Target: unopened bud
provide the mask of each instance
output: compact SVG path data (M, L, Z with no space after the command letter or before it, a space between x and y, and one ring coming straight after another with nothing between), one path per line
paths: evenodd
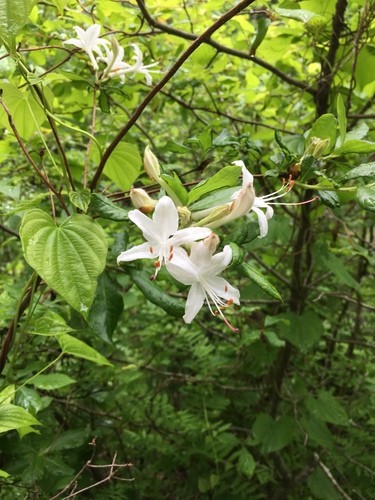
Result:
M203 241L205 245L208 249L211 254L214 254L219 244L220 240L217 234L213 232L208 237L203 240Z
M158 181L160 178L161 171L160 170L160 166L157 158L152 152L149 147L148 145L145 149L144 158L144 169L151 179Z
M322 153L329 147L330 143L330 139L328 138L319 141L314 150L312 154L313 157L317 159L321 157Z
M185 206L181 207L182 206L177 206L177 209L180 221L180 225L183 226L184 226L190 221L191 217L191 213L189 209Z
M157 202L150 197L146 191L140 188L133 188L130 192L130 197L134 207L146 214L151 213L154 209Z

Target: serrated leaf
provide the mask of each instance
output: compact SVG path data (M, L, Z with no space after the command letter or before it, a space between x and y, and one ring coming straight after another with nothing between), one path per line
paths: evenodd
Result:
M250 478L251 477L253 476L255 470L256 464L253 457L246 449L247 448L242 448L239 454L238 459L237 468L239 472Z
M366 210L373 212L375 212L375 187L374 185L372 186L362 186L357 189L356 196L359 205Z
M79 191L70 191L69 194L69 198L72 204L81 210L86 213L87 210L89 206L91 198L91 194L90 189L86 188Z
M246 276L253 280L257 285L269 295L274 298L278 300L283 301L282 297L278 291L258 270L246 263L242 263L242 268Z
M152 281L150 281L150 276L145 272L132 269L129 271L132 279L137 286L149 301L166 311L169 314L176 317L181 317L185 311L185 306L182 301L170 296L160 288Z
M113 332L115 329L120 316L123 310L123 299L116 287L107 274L103 273L99 278L96 294L91 308L89 313L88 322L90 327L95 333L99 337L108 342L111 342Z
M35 377L32 381L33 385L39 389L46 390L56 390L71 384L76 383L76 381L70 377L64 374L58 373L43 375L39 375Z
M1 83L0 87L3 91L2 98L9 109L14 123L20 136L26 140L30 138L37 129L44 121L46 117L41 106L36 102L30 91L26 89L22 91L13 85L8 83ZM0 123L14 133L10 127L7 115L2 107L0 107Z
M0 407L0 433L5 432L12 430L35 425L42 425L36 418L29 413L22 407L11 404L2 404Z
M94 298L97 284L97 279L105 267L107 248L107 242L106 235L101 226L85 215L81 214L71 216L64 220L61 225L57 226L49 215L41 210L35 209L26 213L22 221L20 233L24 255L27 262L41 277L48 285L58 293L76 310L86 316Z
M375 162L369 162L371 163L362 164L359 166L352 169L341 177L339 180L340 182L356 178L363 177L374 177L375 175Z
M294 438L296 426L295 421L293 418L286 416L282 417L276 421L270 416L265 414L260 414L256 419L252 428L254 436L262 445L262 451L265 453L269 453L280 450L290 443Z
M322 390L318 392L318 397L314 399L311 395L307 396L305 403L307 408L314 417L329 423L340 425L348 425L348 418L347 414L345 410L341 405L329 392Z
M112 364L102 355L97 351L82 341L71 336L67 334L64 334L57 337L58 342L61 348L63 353L88 360L100 365L112 366Z
M123 221L128 220L128 210L119 207L108 198L100 194L93 193L90 208L99 216L105 219L109 219L115 221Z
M103 172L107 177L118 185L122 190L127 191L131 188L134 182L140 174L142 163L142 159L136 146L128 143L123 142L118 144L112 153L107 162Z
M238 182L239 177L241 173L241 167L237 166L228 166L223 168L218 172L208 179L200 183L189 192L189 197L188 206L204 196L216 190L221 189L225 187L230 187L235 186Z

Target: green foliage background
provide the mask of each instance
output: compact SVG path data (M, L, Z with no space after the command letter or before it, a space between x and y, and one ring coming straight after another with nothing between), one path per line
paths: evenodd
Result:
M1 371L0 414L0 498L71 498L77 490L93 498L243 499L372 498L375 492L375 409L374 268L375 146L373 98L375 89L374 0L244 1L242 9L195 49L177 71L173 66L196 39L234 5L224 1L136 0L52 0L41 2L0 0L1 69L0 288ZM142 170L142 154L148 144L159 158L171 187L174 171L187 189L218 174L220 188L212 181L190 195L191 209L199 209L238 181L223 182L223 168L241 159L255 176L257 196L273 192L291 175L296 184L285 201L301 203L318 196L315 202L298 206L276 206L266 239L259 239L255 213L217 230L222 241L239 246L239 259L226 273L241 293L241 306L229 309L228 318L240 331L235 335L205 308L190 326L182 321L186 291L162 269L156 284L149 282L152 266L147 260L118 268L116 258L128 245L140 242L140 233L127 218L131 186L145 187L154 197L158 189ZM102 35L114 34L131 60L131 42L140 45L146 64L158 60L153 85L171 76L152 98L141 74L97 83L86 54L62 42L74 36L73 26L87 27L95 22L102 25ZM97 175L100 159L125 125L130 128L109 157L102 176ZM67 243L68 233L76 238L73 251ZM134 113L147 103L135 121Z

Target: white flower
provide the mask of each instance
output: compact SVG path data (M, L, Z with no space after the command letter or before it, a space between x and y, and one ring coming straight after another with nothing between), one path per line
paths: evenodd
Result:
M136 224L142 231L143 235L147 242L132 248L121 253L117 259L117 263L123 262L127 262L142 258L151 259L158 259L155 263L156 271L152 278L154 280L163 262L169 262L180 254L185 255L185 251L180 246L206 237L211 234L211 230L207 228L198 228L194 227L178 230L178 211L170 197L164 196L156 204L152 219L143 214L140 210L130 211L128 215L130 220Z
M249 186L253 193L253 203L249 210L255 212L258 218L260 233L259 237L262 238L266 236L268 232L268 220L273 217L274 211L271 205L278 203L273 203L274 200L283 196L289 192L293 185L293 180L285 184L278 190L265 196L259 197L255 196L255 192L253 186L253 176L247 169L243 161L239 160L232 163L239 166L242 168L243 184L242 190L245 186ZM241 189L234 194L232 198L239 194ZM266 208L265 213L260 209Z
M184 314L183 318L186 323L191 323L206 301L210 311L214 315L219 314L227 325L233 331L238 332L228 321L223 314L223 309L233 303L239 304L239 291L233 287L223 278L218 276L230 263L232 259L232 251L229 245L225 246L222 252L212 255L217 245L214 240L219 238L213 233L210 237L193 245L189 256L185 253L177 255L172 261L167 262L167 269L174 278L185 285L191 285L188 295ZM217 310L213 310L211 303Z
M95 25L90 26L86 31L79 27L74 27L74 29L78 37L79 38L72 38L64 42L66 44L70 44L74 45L79 48L83 49L88 55L90 59L93 68L96 72L98 69L98 64L95 58L94 54L95 52L101 59L103 56L100 46L103 46L106 50L109 42L106 40L99 38L101 26L97 24L93 24Z
M136 54L132 57L137 61L132 65L123 61L124 55L124 49L118 43L116 39L112 39L111 43L112 47L112 50L105 46L106 55L99 59L106 63L107 67L103 74L103 78L108 77L112 78L113 77L119 76L123 84L125 81L125 74L130 73L141 73L145 75L147 84L152 85L152 79L149 68L154 66L159 63L154 63L144 66L143 63L143 56L141 51L136 44L131 44Z

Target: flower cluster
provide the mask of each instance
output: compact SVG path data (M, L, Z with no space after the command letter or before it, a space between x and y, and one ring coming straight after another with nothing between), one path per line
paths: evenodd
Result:
M219 245L219 237L211 230L236 219L247 215L252 211L257 215L260 231L259 237L265 237L268 231L268 221L273 215L272 201L287 193L292 186L289 182L272 194L261 197L256 197L253 185L253 177L242 161L233 162L242 168L242 185L225 204L212 207L203 211L191 213L189 209L183 206L178 196L163 178L158 160L147 146L144 157L144 166L147 173L167 193L157 201L153 200L144 189L132 189L130 195L136 210L129 211L129 219L140 228L146 241L123 252L117 257L117 263L128 262L138 259L154 259L155 272L150 279L155 280L162 265L166 267L167 271L178 281L185 285L190 286L183 318L186 323L191 323L205 302L213 315L219 315L232 331L238 331L229 322L222 311L232 304L239 304L240 293L223 278L219 276L232 262L232 248L226 244L221 252L215 253ZM190 227L179 228L179 218L181 226L190 223ZM147 215L153 212L152 218Z
M85 31L79 27L74 28L78 38L71 38L63 43L73 45L85 51L89 57L92 66L95 72L99 71L99 62L103 62L106 66L102 74L100 79L104 80L108 78L119 77L124 84L125 80L125 75L129 73L140 73L144 75L148 86L152 84L151 68L158 64L156 63L145 65L143 63L143 54L136 44L131 45L134 51L132 58L135 64L130 64L124 61L124 48L120 46L114 37L110 41L100 37L101 25L94 24Z

